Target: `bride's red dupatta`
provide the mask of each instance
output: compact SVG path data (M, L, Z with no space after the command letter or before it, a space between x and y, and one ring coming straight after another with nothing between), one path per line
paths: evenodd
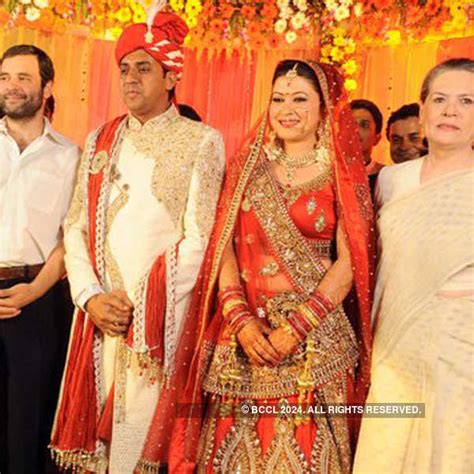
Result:
M190 473L194 471L205 400L201 387L202 376L205 371L205 352L215 344L218 333L220 312L216 310L217 281L223 252L232 235L243 196L253 171L263 152L262 148L267 138L268 128L266 114L252 130L238 154L228 163L224 186L217 209L217 215L210 241L197 282L176 355L176 369L167 388L162 390L142 456L141 465L148 466L151 472L162 463L168 463L170 473ZM332 66L307 61L313 69L320 83L332 135L334 162L334 175L338 204L344 216L351 256L355 286L352 297L348 297L345 306L358 338L360 358L356 379L355 395L357 403L364 403L369 383L371 337L370 315L373 285L374 253L374 236L372 204L355 122L344 91L342 77ZM358 430L354 425L355 437Z

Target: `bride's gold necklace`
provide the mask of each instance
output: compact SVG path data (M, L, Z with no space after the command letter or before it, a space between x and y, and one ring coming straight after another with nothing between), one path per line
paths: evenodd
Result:
M304 155L294 156L289 156L282 148L278 147L278 148L275 147L267 151L267 156L269 161L274 161L285 169L287 186L291 186L296 174L296 170L310 166L317 163L320 164L320 154L318 149L314 149Z

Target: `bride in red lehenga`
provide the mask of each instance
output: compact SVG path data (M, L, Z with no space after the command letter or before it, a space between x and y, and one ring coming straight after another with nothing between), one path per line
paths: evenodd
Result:
M278 65L274 74L271 100L268 111L237 156L229 165L216 223L176 359L177 372L170 385L168 404L162 403L144 454L145 459L169 457L170 472L190 472L197 464L198 472L215 473L317 473L350 472L352 460L352 445L357 429L357 419L322 413L328 404L364 403L369 378L370 338L370 313L374 246L372 206L355 124L344 93L340 75L329 65L287 59ZM186 413L178 413L168 457L166 439L170 437L172 420L173 398L178 394ZM309 405L319 414L299 414L300 408ZM200 408L204 402L206 407L202 424Z

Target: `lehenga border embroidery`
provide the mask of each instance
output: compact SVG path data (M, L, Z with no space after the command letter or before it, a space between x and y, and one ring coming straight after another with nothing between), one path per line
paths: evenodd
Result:
M308 472L309 468L308 463L295 437L295 422L291 415L278 415L274 421L274 429L275 435L264 457L265 474L284 474L288 473L297 474L304 474ZM282 400L280 404L288 404L287 400Z
M275 367L255 367L250 364L246 355L238 348L237 353L237 366L241 375L241 379L234 382L231 389L223 383L220 376L230 357L230 347L222 344L215 346L211 363L206 372L202 372L204 390L210 393L228 397L263 399L287 397L298 393L298 385L297 380L304 367L305 361L305 352L303 342L297 352L287 358ZM314 361L311 370L311 375L317 385L321 386L340 376L340 374L354 367L358 357L358 350L354 332L342 308L338 308L324 319L318 329L307 335L314 343L316 349ZM207 354L213 351L210 345Z
M289 187L282 184L278 182L278 185L281 191L281 192L288 204L290 206L296 202L300 197L306 194L313 192L317 192L323 189L326 185L330 183L332 179L332 171L330 166L321 173L321 174L307 182L297 185Z
M224 439L215 456L213 463L214 471L221 474L240 472L245 473L254 473L263 472L263 466L261 449L255 426L258 419L258 415L239 415L237 411L237 418ZM250 400L249 405L254 404Z
M310 244L301 234L290 217L281 195L277 193L276 185L265 165L260 164L253 176L245 197L251 202L252 208L264 231L275 254L279 257L295 285L301 290L307 293L313 293L326 271L319 259L315 256Z

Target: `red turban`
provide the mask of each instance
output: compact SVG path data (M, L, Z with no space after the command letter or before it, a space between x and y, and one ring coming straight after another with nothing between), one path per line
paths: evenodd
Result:
M153 23L150 27L146 23L135 24L130 26L125 29L120 37L116 46L115 53L117 63L120 63L124 56L137 50L142 49L162 65L164 69L176 72L179 78L183 69L183 62L184 56L182 50L183 42L189 30L184 20L175 14L158 12L155 17Z

